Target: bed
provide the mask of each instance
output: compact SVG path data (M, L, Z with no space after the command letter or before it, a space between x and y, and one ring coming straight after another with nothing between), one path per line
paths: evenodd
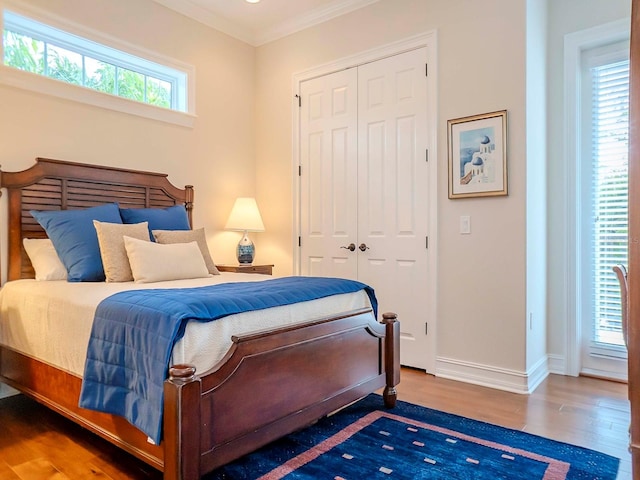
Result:
M188 363L168 365L168 377L164 382L162 441L157 445L150 443L147 436L120 417L77 407L83 379L76 374L0 343L0 380L85 427L163 472L165 479L194 480L222 465L286 434L309 425L318 419L378 389L382 389L385 406L394 407L397 395L395 387L399 382L399 326L395 314L383 314L381 323L377 321L370 308L359 308L268 329L233 335L229 342L231 346L220 361L202 372ZM79 209L115 202L128 208L164 208L184 204L191 224L193 187L178 189L169 182L166 175L40 158L32 168L18 172L0 172L0 186L6 190L8 201L8 280L31 279L35 274L23 247L23 238L43 238L47 235L29 212L33 210L56 210Z

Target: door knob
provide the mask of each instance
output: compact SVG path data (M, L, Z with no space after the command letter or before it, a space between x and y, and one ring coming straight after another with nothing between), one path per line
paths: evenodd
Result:
M365 243L361 243L358 248L363 252L370 248L371 247L368 247Z
M351 252L355 251L356 247L354 243L351 243L347 246L342 246L339 248L343 249L347 249L351 251Z

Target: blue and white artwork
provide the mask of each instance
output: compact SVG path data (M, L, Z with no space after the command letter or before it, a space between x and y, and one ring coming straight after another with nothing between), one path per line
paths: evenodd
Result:
M459 131L459 150L460 154L459 173L459 185L482 184L487 184L494 183L496 171L495 166L496 161L495 157L496 139L495 127L491 126L463 131Z
M459 118L448 121L449 135L449 199L458 198L507 195L506 120L507 110Z

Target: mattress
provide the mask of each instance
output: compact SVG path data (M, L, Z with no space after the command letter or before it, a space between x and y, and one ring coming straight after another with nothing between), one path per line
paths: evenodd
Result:
M80 282L21 280L7 282L0 291L0 344L78 376L82 376L93 319L97 305L105 298L121 291L157 288L183 288L198 287L226 282L266 281L271 276L224 272L220 275L204 278L152 283L154 284ZM310 320L351 310L370 307L368 296L363 290L291 305L233 315L211 322L188 322L184 336L173 347L171 364L190 363L195 365L197 372L203 373L217 364L231 347L231 336Z

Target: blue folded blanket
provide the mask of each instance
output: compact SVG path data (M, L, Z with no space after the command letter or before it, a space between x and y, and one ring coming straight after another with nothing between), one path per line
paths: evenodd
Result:
M365 289L377 316L377 302L372 288L359 282L344 279L313 277L287 277L264 281L233 283L194 288L139 290L117 293L102 301L97 307L89 343L79 406L122 416L157 443L161 440L163 404L163 383L167 376L170 357L175 342L183 336L187 320L212 321L229 315L307 301Z

